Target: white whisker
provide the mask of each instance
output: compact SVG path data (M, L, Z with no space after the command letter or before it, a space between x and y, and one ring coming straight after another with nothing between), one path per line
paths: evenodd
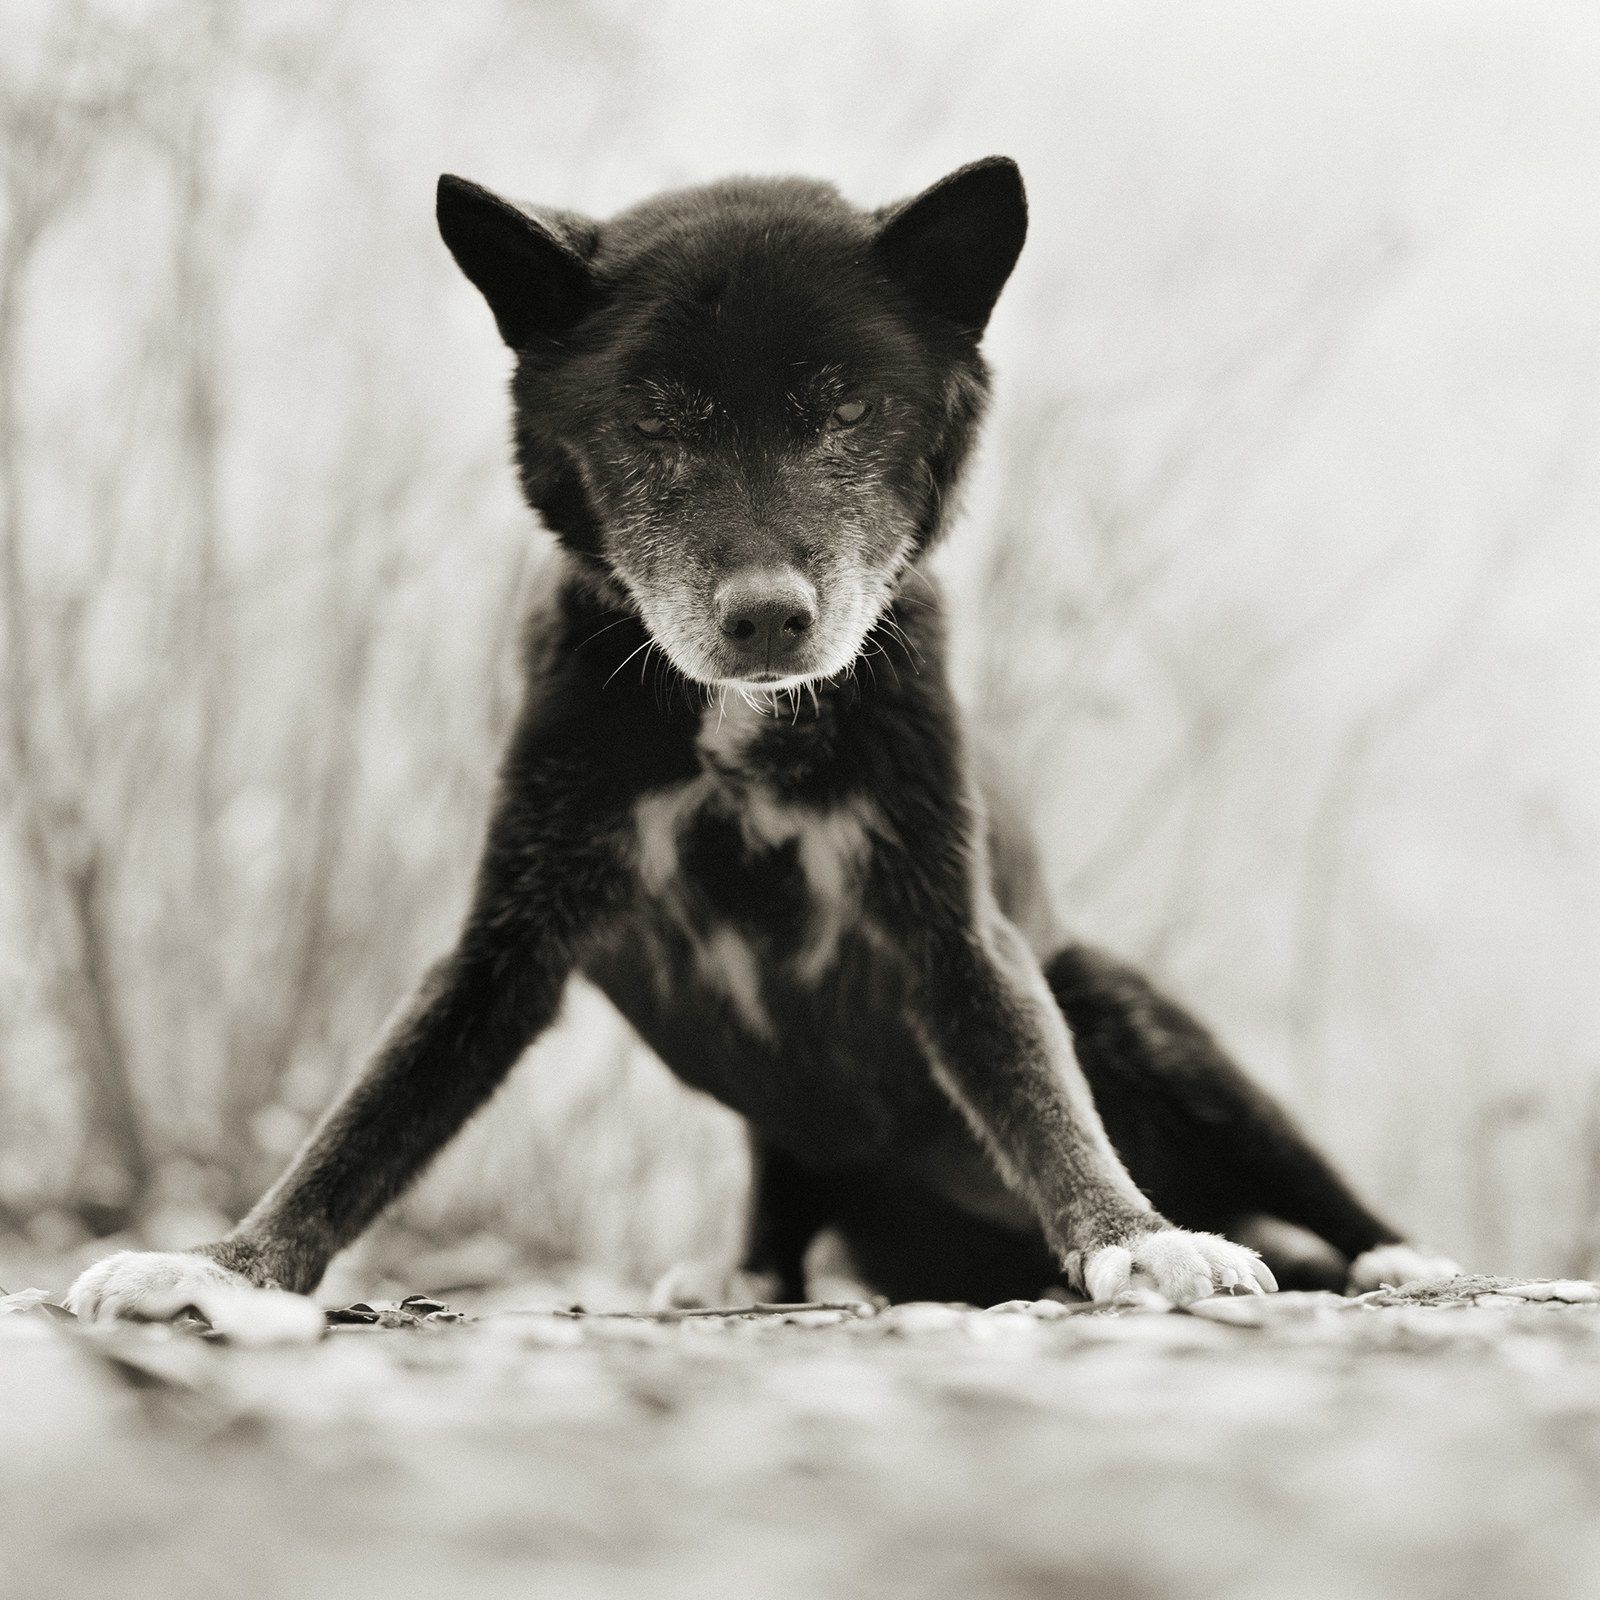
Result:
M655 644L655 640L648 637L644 644L638 647L625 658L607 679L602 688L608 687L610 683L631 660L642 652L646 653L648 658L648 652Z

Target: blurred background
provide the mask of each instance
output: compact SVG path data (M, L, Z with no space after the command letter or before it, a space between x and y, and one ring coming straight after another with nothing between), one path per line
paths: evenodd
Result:
M1581 4L834 4L759 7L701 0L109 4L0 0L0 1283L60 1285L107 1238L173 1247L215 1236L273 1177L461 915L499 746L516 703L515 630L552 559L507 470L506 351L433 231L432 184L447 169L514 195L605 215L655 190L739 171L825 175L863 206L906 195L977 155L1015 155L1031 190L1032 237L987 337L999 397L944 567L956 614L959 684L980 728L1031 798L1060 910L1081 933L1144 963L1211 1022L1400 1225L1482 1271L1600 1272L1600 16ZM594 994L580 990L501 1095L330 1285L434 1287L528 1273L642 1283L676 1257L731 1252L745 1160L734 1119L671 1081Z

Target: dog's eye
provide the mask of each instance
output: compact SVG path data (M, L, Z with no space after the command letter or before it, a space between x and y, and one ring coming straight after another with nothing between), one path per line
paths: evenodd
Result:
M666 420L659 416L647 416L635 421L635 429L645 437L654 440L670 437Z
M847 428L855 426L863 420L872 408L866 401L853 400L844 403L835 408L829 417L829 426L835 428Z

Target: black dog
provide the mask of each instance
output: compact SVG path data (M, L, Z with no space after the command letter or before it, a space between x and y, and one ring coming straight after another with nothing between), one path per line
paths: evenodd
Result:
M1220 1289L1276 1287L1256 1253L1219 1235L1266 1216L1312 1231L1357 1268L1356 1282L1421 1275L1431 1266L1373 1216L1199 1026L1127 968L1025 921L1026 872L993 870L1026 857L1018 837L995 837L943 670L943 620L922 559L941 532L988 393L978 341L1024 241L1026 204L1015 164L996 158L963 168L909 202L863 214L818 182L741 179L655 199L607 223L511 204L457 177L439 181L441 234L515 353L516 457L526 498L566 547L566 578L529 633L527 698L506 761L472 907L459 942L282 1179L228 1239L187 1256L117 1255L89 1269L71 1295L80 1315L138 1314L196 1284L243 1280L305 1291L482 1104L557 1009L571 973L591 977L678 1075L745 1115L752 1129L757 1171L746 1265L783 1297L803 1297L802 1256L824 1227L842 1237L860 1279L888 1295L994 1302L1067 1279L1099 1299L1140 1283L1181 1304Z

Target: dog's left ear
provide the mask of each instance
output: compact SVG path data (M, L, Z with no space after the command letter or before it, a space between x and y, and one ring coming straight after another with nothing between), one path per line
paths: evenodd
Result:
M598 242L598 226L579 215L545 208L523 208L468 180L445 174L438 181L436 211L440 233L462 271L487 299L505 343L519 352L543 339L556 338L584 315L594 293L589 261Z
M878 212L881 224L874 248L893 278L922 306L944 317L976 338L981 335L1022 248L1027 228L1026 199L1019 168L1010 158L995 156L962 167L912 199Z

